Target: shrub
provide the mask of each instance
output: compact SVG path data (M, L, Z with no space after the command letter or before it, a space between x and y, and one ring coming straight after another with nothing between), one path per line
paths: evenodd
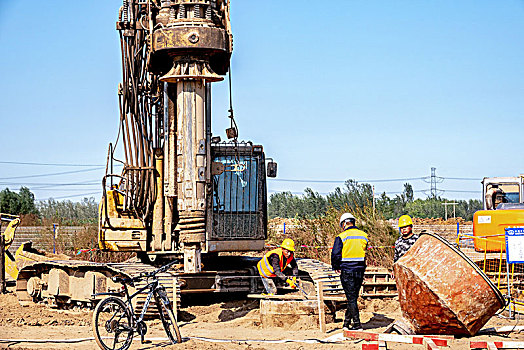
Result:
M270 229L268 235L268 244L279 245L283 238L289 237L294 240L297 248L296 257L313 258L330 263L331 250L335 237L342 233L339 224L339 218L345 212L351 212L356 218L356 226L368 234L368 241L367 262L368 266L379 266L391 268L393 261L394 250L393 246L398 234L381 215L373 212L372 206L365 204L362 208L357 206L352 210L347 205L341 209L329 208L324 216L314 219L301 219L298 227L284 237L283 235L279 234L274 230Z

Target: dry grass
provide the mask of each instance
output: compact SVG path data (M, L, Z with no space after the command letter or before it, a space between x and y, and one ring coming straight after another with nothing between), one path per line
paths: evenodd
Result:
M89 225L85 225L84 229L76 231L70 235L58 234L55 243L55 248L57 253L61 253L69 256L74 259L105 263L108 262L121 262L133 257L136 253L124 252L103 252L98 249L98 226L93 224ZM38 242L42 247L49 247L48 250L52 252L53 244L53 237L52 228L50 227L41 232ZM89 251L77 253L79 249L89 249Z
M278 233L274 230L269 229L268 236L268 241L270 244L279 245L284 238L292 238L297 246L296 256L300 257L315 258L325 262L330 263L331 248L335 239L341 232L339 225L339 218L345 212L351 212L356 218L356 226L367 233L369 241L367 255L366 253L368 266L378 266L392 268L394 251L393 245L398 235L395 230L391 227L383 217L373 211L372 206L365 206L362 208L357 207L353 209L346 208L338 210L333 208L328 209L327 213L323 217L315 219L306 219L300 220L300 226L292 230L289 234L283 235Z

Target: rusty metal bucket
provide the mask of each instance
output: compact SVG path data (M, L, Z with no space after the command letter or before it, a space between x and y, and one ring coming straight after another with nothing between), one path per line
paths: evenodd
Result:
M402 313L417 334L438 334L475 335L497 311L504 306L504 300L501 293L475 263L441 237L424 232L407 253L394 264L394 270Z

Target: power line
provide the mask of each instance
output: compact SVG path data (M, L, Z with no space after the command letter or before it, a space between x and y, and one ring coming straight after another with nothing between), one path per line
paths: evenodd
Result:
M58 197L50 197L46 199L36 199L39 201L45 201L49 199L58 199L73 198L77 197L86 196L94 194L100 194L101 192L102 191L98 191L96 192L92 192L80 194L74 195L70 195Z
M24 176L8 177L0 178L0 180L20 179L25 178L45 177L48 176L63 175L77 173L89 172L91 171L104 169L104 167L98 167L94 168L88 169L73 171L62 172L56 173L50 173L44 174L28 175Z
M50 188L52 189L44 188L33 188L29 189L33 192L34 191L53 191L53 192L57 191L61 192L70 191L81 191L90 190L93 188Z
M32 182L0 182L0 185L14 185L33 186L63 186L80 185L84 185L88 186L95 185L99 185L101 184L101 180L90 180L90 181L71 183L54 183Z
M25 162L5 161L0 161L0 164L7 164L24 165L28 165L49 166L59 166L80 167L101 167L105 165L97 164L79 164L59 163L45 163L29 162Z
M465 193L480 193L483 191L479 190L476 191L472 190L443 190L441 191L448 192Z
M288 179L272 178L268 178L272 181L290 182L305 183L345 183L347 180L322 180L300 179ZM407 178L385 179L362 180L354 180L357 182L395 182L402 181L423 180L428 177L415 177L413 178Z

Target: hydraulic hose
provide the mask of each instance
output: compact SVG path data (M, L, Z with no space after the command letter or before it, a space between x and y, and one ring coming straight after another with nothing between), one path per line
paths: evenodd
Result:
M343 337L338 337L332 336L323 340L314 338L310 339L285 339L277 340L255 339L218 339L205 337L192 336L188 337L184 337L183 342L190 340L197 340L218 343L238 342L251 343L270 343L274 344L281 343L337 343L344 339ZM0 338L0 343L75 343L95 340L94 336L89 338L55 339L4 339ZM147 337L147 340L154 341L167 341L170 339L161 337L151 338Z

